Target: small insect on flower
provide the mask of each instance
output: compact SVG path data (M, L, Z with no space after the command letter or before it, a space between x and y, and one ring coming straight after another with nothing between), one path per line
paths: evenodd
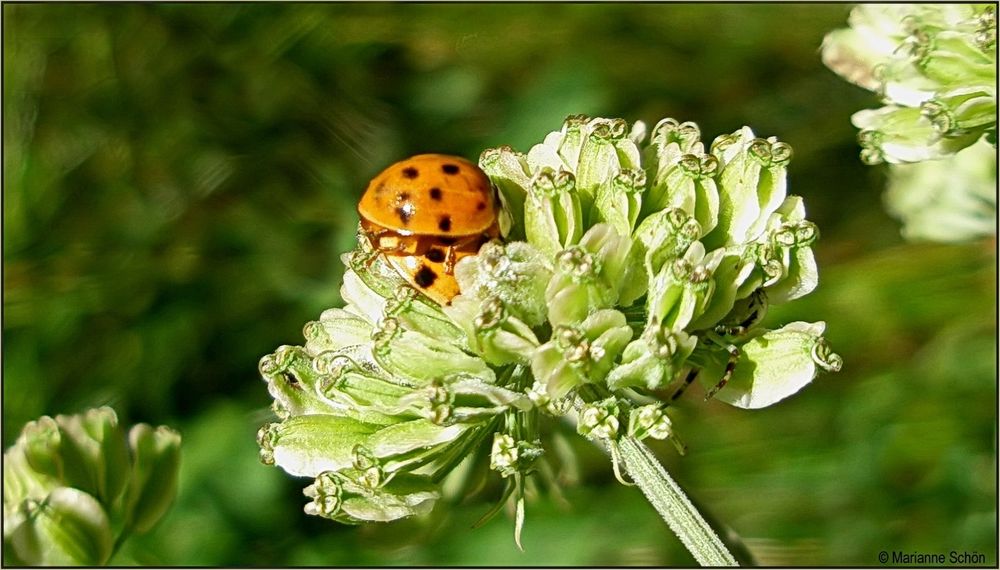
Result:
M460 157L436 154L421 154L393 164L376 176L369 184L358 205L362 231L375 249L385 255L386 259L418 290L439 304L447 306L460 291L454 276L454 265L463 257L476 254L484 243L499 236L498 202L489 178L474 164Z

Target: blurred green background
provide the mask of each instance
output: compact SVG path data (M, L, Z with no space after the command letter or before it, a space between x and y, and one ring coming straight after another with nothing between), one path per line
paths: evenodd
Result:
M339 303L340 253L352 248L357 201L368 179L392 161L420 152L450 152L475 159L487 147L506 143L524 152L573 112L654 122L665 116L698 122L707 141L745 125L793 145L789 192L802 195L823 236L817 247L822 283L812 296L772 311L768 321L827 320L828 337L846 362L842 373L822 376L802 393L768 410L741 411L692 393L682 399L674 423L690 450L682 459L668 445L657 448L671 472L700 505L739 534L761 564L875 565L879 550L932 553L979 552L996 566L996 241L963 245L906 244L882 207L883 170L860 164L850 113L877 104L874 96L844 82L821 65L818 50L824 33L845 25L849 5L442 4L23 4L3 4L3 214L3 444L10 445L27 419L109 403L124 421L172 424L184 434L182 484L176 506L151 534L131 539L114 563L154 565L681 565L693 562L636 489L618 486L603 455L580 443L579 484L566 489L567 505L547 498L529 505L523 554L513 545L511 518L500 516L476 531L469 528L490 505L491 492L441 503L428 519L352 528L302 514L306 483L259 464L254 435L271 413L256 361L279 345L301 343L301 325Z

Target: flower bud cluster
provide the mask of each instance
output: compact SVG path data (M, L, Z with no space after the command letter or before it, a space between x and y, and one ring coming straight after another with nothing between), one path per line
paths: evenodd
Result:
M555 418L575 422L578 434L613 446L620 437L667 439L675 436L663 390L688 384L696 375L709 390L730 371L716 398L734 405L754 409L787 397L812 380L820 369L835 370L840 360L822 340L823 323L792 323L773 331L760 326L769 303L783 303L810 293L818 281L812 246L819 235L798 197L787 195L785 176L792 149L774 138L758 138L748 127L718 138L706 148L697 125L664 119L647 134L645 124L573 115L525 155L505 146L483 152L479 163L500 193L502 238L459 260L453 274L462 292L443 308L413 291L365 238L345 257L344 308L329 309L304 329L304 346L283 347L262 359L259 367L272 396L279 421L261 428L261 460L316 481L306 489L307 512L344 522L388 520L425 512L437 497L440 480L474 450L483 450L522 508L525 476L551 474L545 453L550 435L543 429Z
M904 234L912 238L957 241L996 233L996 138L997 118L996 93L996 6L987 4L874 4L855 7L849 18L850 27L829 33L823 43L823 62L849 81L879 94L885 106L856 112L851 121L860 129L861 160L868 164L890 163L889 209L904 221ZM929 160L939 161L919 167L914 165Z
M104 407L73 415L44 416L25 425L15 444L4 452L3 465L4 492L3 509L4 562L20 565L101 565L107 563L116 544L132 533L145 533L167 512L176 494L180 455L180 435L169 428L137 424L126 434L112 409Z

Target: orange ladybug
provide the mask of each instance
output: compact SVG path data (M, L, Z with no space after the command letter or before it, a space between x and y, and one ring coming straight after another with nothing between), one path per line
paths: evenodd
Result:
M439 304L447 306L460 291L454 275L455 264L463 257L476 254L484 243L499 236L498 203L489 179L474 163L459 157L436 154L421 154L393 164L376 176L369 184L358 205L362 229L374 247L417 289Z

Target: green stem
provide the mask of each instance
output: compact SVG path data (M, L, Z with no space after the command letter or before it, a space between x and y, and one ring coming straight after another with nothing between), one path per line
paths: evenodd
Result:
M633 480L667 524L694 557L698 563L704 566L738 566L737 562L718 536L697 510L654 455L644 444L631 437L623 437L618 442L626 469Z

